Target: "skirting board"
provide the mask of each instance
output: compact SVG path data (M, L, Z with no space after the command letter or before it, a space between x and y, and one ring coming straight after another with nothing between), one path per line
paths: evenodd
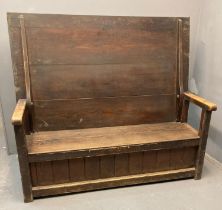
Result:
M50 185L46 186L41 186L33 187L32 189L34 198L35 197L41 197L45 196L63 194L75 192L88 191L100 189L111 188L123 186L128 185L132 185L148 183L163 181L181 179L186 178L190 178L194 177L195 173L195 168L185 168L187 169L183 169L166 171L151 173L142 174L117 177L102 179L93 180L77 182L61 184Z

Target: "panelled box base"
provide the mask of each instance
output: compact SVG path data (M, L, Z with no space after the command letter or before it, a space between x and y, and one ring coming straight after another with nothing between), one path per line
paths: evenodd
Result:
M30 163L30 169L32 180L32 187L33 197L38 197L62 194L108 188L139 184L187 178L195 177L195 162L197 151L197 146L189 146L189 147L169 149L152 150L146 151L127 153L109 155L88 157L84 157L62 160L35 162Z

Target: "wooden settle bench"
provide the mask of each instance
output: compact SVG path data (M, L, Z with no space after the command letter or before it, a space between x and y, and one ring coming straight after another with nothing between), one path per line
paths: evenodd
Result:
M216 105L188 91L189 51L189 18L171 17L121 17L28 14L8 13L8 20L17 102L12 121L14 126L25 202L30 202L36 197L145 183L186 178L200 179L202 171L211 113L217 109ZM202 108L199 131L191 127L187 122L189 103L191 102Z

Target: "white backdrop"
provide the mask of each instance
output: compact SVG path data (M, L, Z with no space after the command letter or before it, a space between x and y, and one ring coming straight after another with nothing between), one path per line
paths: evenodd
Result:
M142 16L187 16L191 17L191 44L190 75L192 75L192 71L195 63L196 48L199 17L200 17L200 4L201 0L135 0L111 0L107 1L103 0L64 0L60 1L56 0L0 0L0 34L1 32L0 41L0 98L2 103L4 123L6 132L6 136L9 153L14 153L16 150L13 129L10 120L15 104L15 97L11 62L9 45L7 23L6 16L6 12L20 12L47 13L68 14L97 15Z

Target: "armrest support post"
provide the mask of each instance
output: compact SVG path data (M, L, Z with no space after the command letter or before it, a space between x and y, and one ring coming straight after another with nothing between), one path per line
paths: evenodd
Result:
M33 200L32 191L32 187L30 175L30 169L29 165L28 154L26 138L26 133L29 133L30 124L29 120L26 120L29 115L27 105L27 101L24 99L20 99L17 104L14 112L12 118L12 124L14 125L14 129L16 142L18 157L20 167L20 171L22 180L24 199L25 202L29 202Z
M202 170L204 161L206 147L207 143L208 133L209 130L211 117L212 111L204 110L202 110L201 117L200 125L199 130L200 142L198 150L196 164L196 168L195 179L200 179L202 174Z
M30 168L28 158L28 153L27 149L25 131L23 125L14 125L14 129L16 141L17 150L21 176L23 191L24 198L24 202L30 202L33 200L32 189L31 179L30 172Z
M187 122L188 117L188 113L190 101L188 100L186 100L182 99L182 104L181 117L180 121L183 123L183 122Z
M201 116L198 134L200 137L200 143L198 149L196 163L196 168L195 179L200 179L202 174L202 170L203 166L205 153L208 135L212 111L216 111L217 110L217 106L213 103L206 100L194 94L189 92L185 92L182 96L181 114L180 119L181 122L187 122L188 115L189 103L191 102L202 108Z

